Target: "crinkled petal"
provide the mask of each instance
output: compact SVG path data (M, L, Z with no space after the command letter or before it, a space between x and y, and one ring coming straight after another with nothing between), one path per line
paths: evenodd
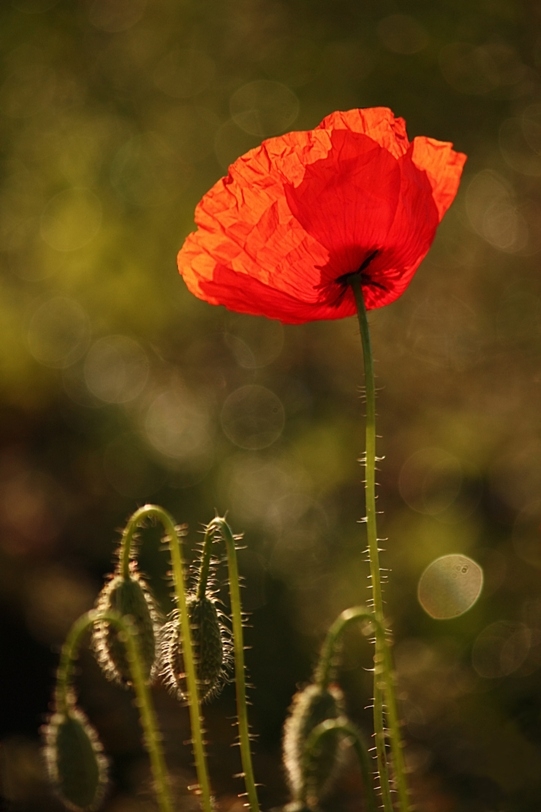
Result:
M400 171L400 191L394 219L382 248L367 270L367 279L363 287L367 309L389 304L404 292L432 244L439 221L438 211L431 192L431 186L426 174L417 168L412 160L412 148L397 161Z
M356 109L344 112L340 111L332 113L322 120L316 129L327 129L332 131L344 129L367 135L377 143L389 151L397 159L408 150L409 145L404 118L396 117L389 108L378 107L376 108Z
M439 218L427 173L419 169L412 161L412 147L397 160L365 135L341 130L332 134L333 148L327 157L307 167L304 179L298 188L285 188L291 210L307 231L329 250L329 262L321 271L321 284L329 301L338 300L343 307L345 299L354 308L352 291L343 291L342 277L356 272L370 256L374 255L364 273L363 286L367 308L382 306L396 299L405 289L433 241ZM313 200L319 201L317 206L310 205Z
M437 207L440 221L454 199L458 190L463 167L467 158L465 154L453 151L451 142L441 142L431 138L421 136L413 139L413 161L418 168L425 171L430 182L435 203Z
M355 272L369 253L383 246L394 219L400 196L401 178L399 163L388 151L366 135L346 130L338 130L332 133L332 147L327 156L307 167L303 180L298 187L286 186L285 193L291 211L307 232L330 251L330 263L322 272L319 284L324 284L346 274Z
M344 296L341 301L331 304L325 301L307 301L279 290L271 285L267 285L254 277L239 274L227 266L217 265L214 269L212 281L201 281L201 287L204 299L210 303L224 305L237 312L277 319L286 324L299 324L322 319L331 319L354 315L356 311L355 303Z
M355 314L355 302L346 275L361 272L366 307L371 308L388 304L404 291L432 242L438 223L455 196L465 156L454 152L449 144L418 137L409 145L403 120L395 117L386 107L333 113L312 131L291 133L268 140L233 163L228 174L205 195L196 210L197 231L190 235L178 255L178 265L189 289L199 297L232 310L275 318L291 324Z

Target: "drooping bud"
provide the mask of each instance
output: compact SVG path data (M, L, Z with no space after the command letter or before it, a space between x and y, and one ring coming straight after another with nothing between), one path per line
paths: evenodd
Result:
M137 641L141 655L144 674L147 680L152 678L156 662L157 640L160 630L159 614L153 597L146 583L132 563L129 576L125 578L118 571L104 587L98 598L96 605L96 612L115 611L123 617L129 617L137 633ZM106 676L112 681L125 686L131 685L131 671L126 648L122 633L112 624L106 621L99 621L94 625L93 638L93 645L99 665Z
M202 598L192 595L187 600L195 665L199 691L201 701L208 701L220 691L227 679L231 648L230 633L223 614L217 605L216 599L207 595ZM186 686L183 659L183 642L181 638L179 611L175 609L170 615L167 623L163 626L160 638L160 658L161 666L160 673L167 687L181 699L186 699Z
M325 736L311 749L307 749L307 743L313 730L324 721L345 718L343 693L335 684L324 688L316 684L310 684L295 696L284 728L283 751L283 759L294 802L300 802L300 810L305 803L311 810L331 788L340 767L342 752L341 742L343 738L339 731Z
M106 789L108 762L103 754L102 747L95 730L90 724L84 714L74 705L70 705L66 712L55 712L43 729L45 744L44 753L49 777L63 803L72 810L96 810L100 804Z

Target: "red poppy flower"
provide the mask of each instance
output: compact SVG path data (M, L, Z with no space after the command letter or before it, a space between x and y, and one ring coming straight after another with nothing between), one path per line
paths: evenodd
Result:
M422 136L408 142L404 121L385 107L332 113L312 131L293 132L267 140L234 162L226 175L203 197L196 209L197 231L188 236L178 256L178 267L192 293L212 304L221 304L232 310L296 323L349 316L357 312L348 276L359 272L367 309L387 305L403 293L433 241L437 227L456 193L466 156L453 151L451 144Z

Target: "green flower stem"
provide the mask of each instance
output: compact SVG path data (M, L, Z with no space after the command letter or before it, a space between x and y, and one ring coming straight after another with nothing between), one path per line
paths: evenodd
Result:
M206 529L207 535L213 533L224 541L227 552L230 598L232 619L237 711L240 749L243 774L250 812L259 812L259 806L251 755L246 690L243 632L240 586L235 539L231 529L224 518L217 517L209 523Z
M372 780L372 760L365 743L358 729L344 717L335 719L328 719L318 725L311 731L304 747L305 759L309 762L313 753L324 738L332 735L338 731L351 740L355 749L363 779L363 784L366 791L366 812L377 812L378 806ZM303 802L306 802L306 798L302 798Z
M374 663L374 720L378 766L381 773L383 799L385 812L392 812L392 805L385 744L385 715L388 723L387 735L390 743L394 777L398 798L399 812L408 812L410 808L405 775L405 767L398 715L390 650L385 621L381 584L376 519L376 437L375 414L375 380L369 330L360 274L354 274L350 280L356 301L363 351L366 398L366 479L365 483L368 548L374 616L377 621Z
M191 724L192 741L202 807L204 812L213 812L213 806L204 745L203 726L198 691L189 615L187 606L182 551L178 532L172 517L167 511L157 505L146 505L137 510L130 518L123 533L121 545L121 564L124 573L129 565L131 543L138 527L147 519L157 519L164 528L170 552L176 599L180 617L180 631L183 642L183 659L186 678L186 692Z
M145 679L142 664L142 660L133 626L129 620L113 612L99 614L99 619L116 625L125 639L131 674L136 695L136 701L144 733L144 739L149 755L159 806L161 812L172 812L173 807L169 791L167 770L164 757L149 688Z
M197 599L201 600L205 598L208 581L210 572L212 552L212 545L215 540L215 529L211 524L206 527L205 532L202 550L202 554L198 578L197 589Z
M323 690L327 689L334 676L337 658L342 635L347 627L352 623L356 621L365 621L375 628L380 626L373 613L369 612L363 607L353 607L343 611L328 630L326 638L323 645L315 675L315 681Z
M174 812L170 794L167 771L149 688L145 679L136 631L129 619L123 618L116 612L100 612L90 611L77 620L70 631L62 650L56 693L57 708L62 713L68 713L69 699L72 684L74 663L77 657L80 643L87 629L97 622L106 622L115 625L123 636L127 651L131 674L144 735L144 741L150 759L157 800L160 812Z
M83 615L74 622L62 647L57 675L55 694L55 705L57 710L62 714L66 714L70 706L69 697L73 682L73 672L82 638L95 621L96 613L91 611Z
M136 538L137 531L143 526L146 517L155 518L154 510L162 511L161 507L150 505L146 505L134 512L128 521L122 534L120 547L119 564L119 571L124 579L129 578L130 572L130 564L132 557L132 547Z

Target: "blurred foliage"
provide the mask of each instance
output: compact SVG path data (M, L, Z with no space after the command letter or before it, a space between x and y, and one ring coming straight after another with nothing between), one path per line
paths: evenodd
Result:
M324 630L342 609L366 599L366 567L361 553L362 473L354 458L362 452L361 356L355 319L290 328L211 307L191 297L176 273L175 254L193 224L193 206L235 158L268 135L315 126L330 110L386 104L407 120L409 132L451 141L469 156L462 188L415 280L400 301L371 315L379 385L381 533L388 539L383 563L393 571L386 595L396 640L396 656L414 792L421 812L529 812L541 801L541 186L541 14L536 4L511 0L383 0L258 0L178 2L174 0L6 0L0 6L1 73L0 78L0 421L1 783L8 810L59 810L46 785L38 752L38 730L46 711L57 649L72 621L93 604L115 544L114 531L138 505L155 500L190 526L190 545L217 508L244 534L245 604L252 614L248 637L257 769L266 810L287 799L280 762L281 726L295 687L307 679ZM82 658L82 702L116 763L109 812L151 809L148 772L129 695L105 684L90 659ZM484 570L484 590L474 608L454 620L433 620L417 601L417 584L428 563L450 552L471 556ZM212 771L222 810L238 809L238 753L231 746L232 689L207 709ZM194 782L185 711L158 690L168 754L179 788L179 809L192 809L184 787ZM352 632L344 676L354 717L368 731L369 655ZM162 596L167 565L150 531L141 564ZM353 768L343 791L328 802L333 810L359 810L362 791Z

